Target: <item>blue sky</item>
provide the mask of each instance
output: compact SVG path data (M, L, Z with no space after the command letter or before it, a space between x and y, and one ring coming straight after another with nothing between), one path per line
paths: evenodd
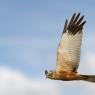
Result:
M77 94L75 95L85 95L83 94L89 95L90 92L94 95L95 91L93 90L93 86L95 89L95 84L93 84L87 83L89 84L78 82L71 82L69 83L65 82L61 82L49 80L46 80L44 76L44 70L47 69L53 69L55 68L56 58L56 51L57 47L63 28L65 20L66 19L71 17L74 12L81 12L82 15L85 15L85 18L87 22L85 25L84 30L83 44L82 45L81 63L79 67L79 71L82 73L87 74L95 74L95 36L94 38L95 32L95 19L94 21L95 16L94 12L95 6L95 1L93 0L63 0L11 0L0 0L0 66L4 68L4 70L0 69L2 73L5 69L4 75L8 75L6 73L8 69L8 74L13 77L14 74L9 73L14 71L18 74L14 77L18 77L19 73L21 73L21 79L19 80L23 80L24 76L25 76L31 80L34 81L34 85L35 89L36 89L35 85L37 85L36 82L38 83L41 79L40 85L48 84L52 84L50 86L46 86L45 90L49 93L50 89L47 90L47 87L54 87L54 91L57 89L60 94L61 95L62 95L63 92L65 95L74 95L75 91ZM44 94L43 90L34 90L37 91L35 92L40 91L41 95L45 95ZM33 91L31 91L31 94L36 95L40 94L39 93L33 94ZM44 86L39 87L38 85L37 89L42 88L40 87L44 88ZM27 83L27 88L29 83L25 82L20 85ZM16 80L12 83L18 82ZM30 84L29 87L31 88ZM69 90L70 92L67 91ZM51 94L46 94L49 95Z

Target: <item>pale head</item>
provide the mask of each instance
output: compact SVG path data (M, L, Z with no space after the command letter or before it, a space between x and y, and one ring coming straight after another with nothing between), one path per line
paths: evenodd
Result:
M53 79L57 78L56 77L56 75L55 71L51 71L50 69L49 73L46 69L45 72L46 78Z

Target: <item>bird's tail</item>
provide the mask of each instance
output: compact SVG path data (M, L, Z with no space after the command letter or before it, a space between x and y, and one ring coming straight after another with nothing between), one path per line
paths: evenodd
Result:
M82 80L95 83L95 75L80 75L80 80Z

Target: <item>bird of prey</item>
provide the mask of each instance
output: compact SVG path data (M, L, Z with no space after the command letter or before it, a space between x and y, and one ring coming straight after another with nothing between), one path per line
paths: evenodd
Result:
M72 16L70 21L68 23L68 19L66 19L63 31L60 42L59 43L57 50L57 58L56 67L54 71L49 71L49 73L46 69L45 72L45 74L47 78L55 80L71 81L74 80L81 80L90 82L94 82L95 84L95 75L83 75L78 73L77 70L79 65L80 59L80 52L82 39L83 33L83 27L86 22L87 21L82 20L84 19L84 16L80 16L80 13L74 13L73 16Z

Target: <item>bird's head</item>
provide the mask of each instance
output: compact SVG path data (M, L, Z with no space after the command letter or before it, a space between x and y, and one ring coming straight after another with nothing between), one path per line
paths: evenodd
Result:
M55 71L49 71L49 73L46 69L45 72L46 78L53 79L55 79Z

